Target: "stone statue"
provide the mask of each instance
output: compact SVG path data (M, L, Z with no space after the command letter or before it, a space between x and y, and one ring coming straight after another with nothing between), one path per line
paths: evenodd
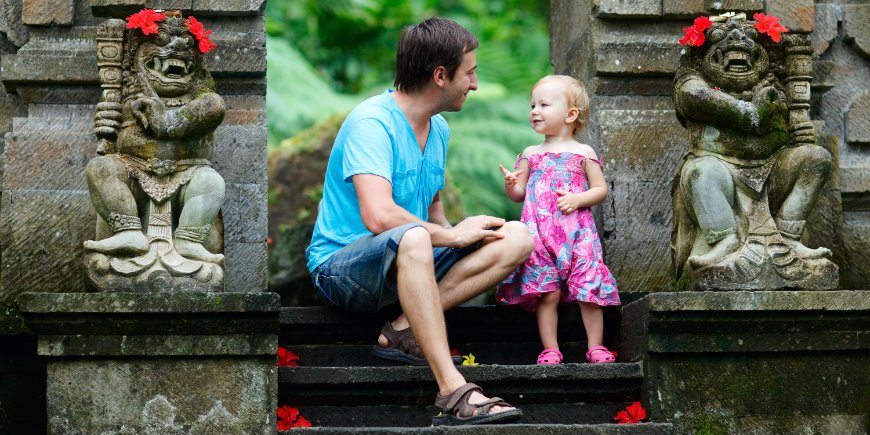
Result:
M809 110L812 49L807 35L774 35L760 32L742 13L712 18L696 46L687 46L675 78L673 97L679 121L688 131L691 148L679 168L673 185L674 227L672 241L678 289L727 290L802 288L807 289L837 288L838 268L828 259L831 253L827 248L808 248L801 241L806 221L831 170L832 155L816 144Z
M201 24L192 17L183 20L180 13L145 10L130 17L139 19L139 28L116 19L108 20L98 30L98 56L103 95L95 113L95 133L100 140L99 155L89 162L86 172L92 202L98 214L96 239L84 242L87 273L91 285L100 291L223 290L223 230L220 212L225 192L224 180L211 166L213 133L225 116L225 102L215 91L213 79L203 67L203 39L211 44Z

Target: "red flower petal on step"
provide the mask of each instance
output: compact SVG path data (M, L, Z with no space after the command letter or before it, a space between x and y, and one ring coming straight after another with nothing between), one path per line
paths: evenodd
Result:
M278 367L297 367L300 359L297 355L282 347L278 347Z
M298 408L294 407L291 407L287 405L284 405L277 409L277 422L278 430L285 431L290 429L294 424L296 420L300 417Z
M293 427L312 427L312 426L311 422L304 417L300 415L299 415L297 419L295 421L293 425Z
M639 402L634 402L623 410L619 412L612 418L620 424L629 424L638 423L642 420L646 419L647 416L646 411Z

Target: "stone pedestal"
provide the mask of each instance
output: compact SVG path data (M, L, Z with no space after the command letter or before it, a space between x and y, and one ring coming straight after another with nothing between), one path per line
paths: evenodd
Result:
M47 358L47 431L48 435L217 434L274 434L277 387L276 359L279 325L279 297L272 293L26 293L19 299L19 306L27 324L38 336L38 353Z
M756 291L692 292L651 294L623 308L622 344L619 350L620 359L644 361L644 398L652 421L673 421L678 433L730 434L865 434L870 427L870 291Z

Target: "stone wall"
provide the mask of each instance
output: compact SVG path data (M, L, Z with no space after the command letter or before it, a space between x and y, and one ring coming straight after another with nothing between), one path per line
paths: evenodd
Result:
M606 259L623 292L671 290L674 281L670 245L672 223L671 184L682 156L689 149L686 132L677 121L672 102L672 81L683 47L678 44L683 27L690 25L695 17L731 11L762 12L782 18L783 25L798 33L812 32L815 51L812 117L816 120L819 143L839 156L839 169L832 174L809 222L807 236L811 245L831 247L841 271L841 288L863 288L870 279L870 131L870 92L868 54L870 4L853 0L822 2L807 0L640 0L632 2L617 0L551 0L551 59L556 73L572 75L585 83L591 96L592 122L585 136L601 154L611 193L598 212Z
M145 7L157 9L181 9L185 16L194 15L212 30L217 49L205 55L205 67L210 70L227 105L227 116L215 133L214 166L227 182L227 195L222 211L225 227L226 283L227 291L264 291L267 286L266 244L267 216L265 82L265 35L264 0L229 1L181 0L0 0L0 77L6 89L0 91L0 133L6 133L2 156L4 166L0 212L0 241L2 248L2 284L0 288L0 304L11 304L21 292L79 292L85 290L82 241L94 238L96 214L91 205L84 174L86 163L95 155L96 139L92 131L93 107L100 99L95 38L96 26L109 17L122 18Z

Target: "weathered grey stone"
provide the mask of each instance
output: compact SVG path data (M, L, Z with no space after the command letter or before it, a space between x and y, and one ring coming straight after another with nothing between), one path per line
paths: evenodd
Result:
M848 4L843 6L843 26L845 34L844 39L852 43L857 51L866 58L870 58L870 28L867 24L870 20L870 4Z
M819 56L827 51L833 41L837 36L838 16L840 13L840 6L835 4L827 3L816 3L814 6L814 22L812 36L812 43L815 55ZM813 71L817 77L818 72Z
M74 0L23 0L22 19L25 25L38 26L67 26L72 25L73 21Z
M20 0L0 0L0 39L3 35L10 43L16 47L20 47L27 42L28 34L27 27L22 24L22 12L23 2Z
M204 13L210 15L230 15L234 16L243 15L256 15L262 12L265 5L265 0L193 0L192 13Z
M764 2L761 0L707 0L707 8L713 12L740 12L761 11L764 6Z
M4 183L4 190L72 190L83 191L87 188L83 172L89 158L95 152L96 142L91 133L63 133L63 126L69 125L70 119L52 119L38 125L45 125L51 123L55 130L31 130L27 133L12 133L8 135L5 154L6 168L9 174ZM29 125L36 124L37 118L25 118L21 124Z
M551 9L561 11L556 14L550 14L550 61L554 66L554 70L561 74L566 74L575 77L587 77L593 73L590 69L591 45L590 22L589 18L591 14L592 0L552 0L550 4Z
M266 182L266 163L267 159L266 140L267 131L265 127L256 125L224 125L215 131L215 141L214 167L224 178L229 183L257 184ZM240 116L250 115L260 117L259 113L247 112Z
M717 433L800 433L808 427L818 433L861 433L868 429L867 417L869 379L861 374L870 362L867 357L870 291L833 291L829 292L770 292L662 293L649 295L623 308L623 343L619 351L620 357L643 360L646 397L650 398L650 419L674 421L678 433L695 433L703 429ZM814 417L795 421L796 414Z
M784 26L788 28L790 32L806 33L814 31L815 16L815 6L813 0L767 0L765 7L766 14L780 18L780 23Z
M596 15L603 18L630 18L650 16L658 16L662 14L662 7L661 0L643 0L639 1L623 0L594 0L593 4Z
M680 55L683 49L678 42L680 33L679 26L674 23L673 28L656 23L635 23L595 21L593 28L594 67L597 74L640 75L670 74L674 72Z
M858 288L870 281L870 267L866 266L870 263L870 249L866 248L870 245L870 220L866 217L868 213L866 209L870 203L870 197L864 196L863 200L865 211L861 212L847 213L842 230L844 243L844 251L848 259L848 266L844 268L845 280L852 288Z
M100 101L101 90L97 87L92 85L68 86L60 85L48 86L36 84L31 85L27 84L20 84L15 87L15 93L28 103L43 104L49 104L61 101L73 104L95 105Z
M187 11L191 10L193 4L193 0L145 0L145 7L152 9L172 10L179 9L177 10Z
M268 287L268 269L267 248L265 240L257 242L227 244L225 248L226 259L225 263L226 279L226 292L261 292Z
M34 32L26 45L13 55L5 55L0 58L0 77L6 85L22 82L62 82L67 84L78 83L92 84L97 82L97 74L96 59L94 55L95 47L92 39L83 38L77 38L73 32L68 35L69 39L54 39L63 38L63 34L56 34L44 35ZM57 58L65 58L64 62L57 62Z
M672 218L670 198L671 170L675 170L688 144L672 110L599 110L597 120L605 175L612 185L607 200L603 205L603 240L607 263L613 272L621 291L670 290L673 280L670 265L670 238Z
M841 187L843 192L852 193L870 191L870 165L855 165L857 166L840 167Z
M84 278L81 265L82 248L81 243L93 234L92 220L95 216L89 202L87 192L82 190L27 190L5 190L2 195L2 204L0 218L0 238L3 242L2 249L2 280L0 290L0 300L8 301L17 299L17 295L26 291L84 291ZM5 177L9 182L9 173Z
M846 127L846 140L849 144L856 145L866 145L870 144L870 90L866 90L858 96L849 108L846 117L847 126Z
M232 183L227 185L226 203L222 210L225 227L225 239L227 244L234 243L265 243L267 235L267 188L265 183L253 184L240 184Z
M706 15L707 11L706 7L707 1L705 0L662 0L662 11L664 16L671 17L675 17L686 18L690 17L694 18L700 15Z
M99 17L106 17L123 18L140 10L145 7L145 0L89 0L91 10L93 15Z

